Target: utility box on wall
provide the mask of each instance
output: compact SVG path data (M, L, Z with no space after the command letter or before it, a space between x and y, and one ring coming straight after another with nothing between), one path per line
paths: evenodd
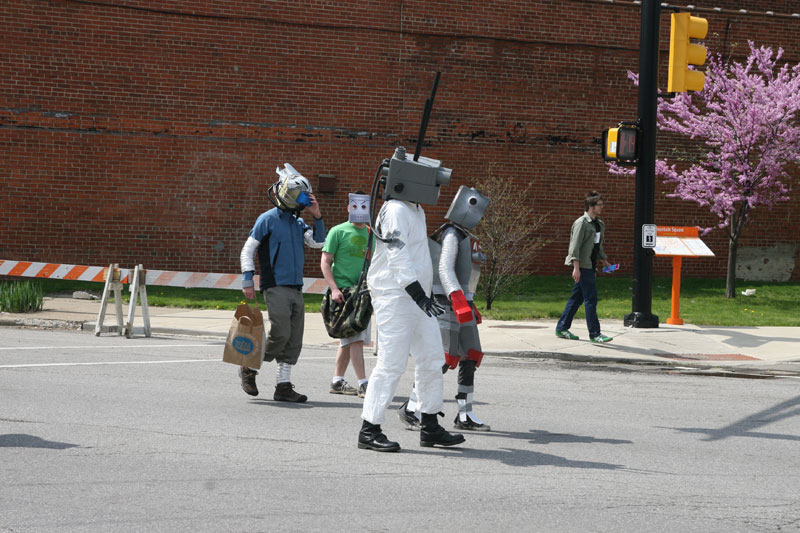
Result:
M318 186L316 192L330 194L336 193L336 176L333 174L318 174Z

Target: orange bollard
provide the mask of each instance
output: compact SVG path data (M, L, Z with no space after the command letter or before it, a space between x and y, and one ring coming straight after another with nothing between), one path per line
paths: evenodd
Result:
M677 325L681 325L685 322L679 317L680 301L681 272L682 260L682 256L673 256L673 275L672 284L671 307L671 316L666 321L667 324Z

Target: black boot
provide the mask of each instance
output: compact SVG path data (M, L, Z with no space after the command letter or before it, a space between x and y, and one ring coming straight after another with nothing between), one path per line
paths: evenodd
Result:
M448 432L438 423L437 414L430 414L422 413L421 431L420 440L420 446L425 447L432 447L436 445L445 446L453 446L465 442L465 437L461 434L452 434Z
M289 382L283 382L276 385L273 397L274 401L284 401L289 402L302 403L307 401L307 396L294 391L294 385Z
M248 395L255 396L259 394L256 384L256 376L258 373L256 370L245 367L239 367L239 373L241 380L241 387Z
M380 452L396 452L400 450L400 446L397 442L389 441L382 431L380 425L372 424L364 419L358 438L358 448L363 449L369 449Z

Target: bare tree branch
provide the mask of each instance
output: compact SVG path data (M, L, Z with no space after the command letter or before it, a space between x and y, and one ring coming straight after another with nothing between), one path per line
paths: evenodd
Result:
M491 203L475 231L480 240L481 248L487 257L482 270L481 284L487 309L491 309L494 300L505 289L515 276L523 274L539 249L552 241L541 236L540 232L550 213L538 214L531 213L525 202L532 194L532 181L521 187L519 183L497 176L496 165L492 164L486 177L477 181L474 186L491 199Z

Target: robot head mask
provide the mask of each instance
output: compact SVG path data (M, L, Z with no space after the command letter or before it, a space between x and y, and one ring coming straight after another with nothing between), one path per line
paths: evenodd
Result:
M282 209L300 211L304 208L311 205L311 200L309 196L313 192L309 181L288 163L285 163L283 168L277 167L276 172L279 176L279 180L269 188L278 200L277 206Z
M442 166L440 161L424 157L420 157L416 160L407 154L404 147L398 146L389 164L381 170L386 180L383 196L383 200L394 199L416 203L435 205L439 199L440 186L449 184L452 170Z
M445 218L469 230L475 227L480 221L490 202L489 198L483 195L476 189L467 187L462 185L459 189L450 206L445 216Z
M370 223L370 195L366 194L360 194L350 193L349 196L348 210L349 214L349 222L354 223Z

